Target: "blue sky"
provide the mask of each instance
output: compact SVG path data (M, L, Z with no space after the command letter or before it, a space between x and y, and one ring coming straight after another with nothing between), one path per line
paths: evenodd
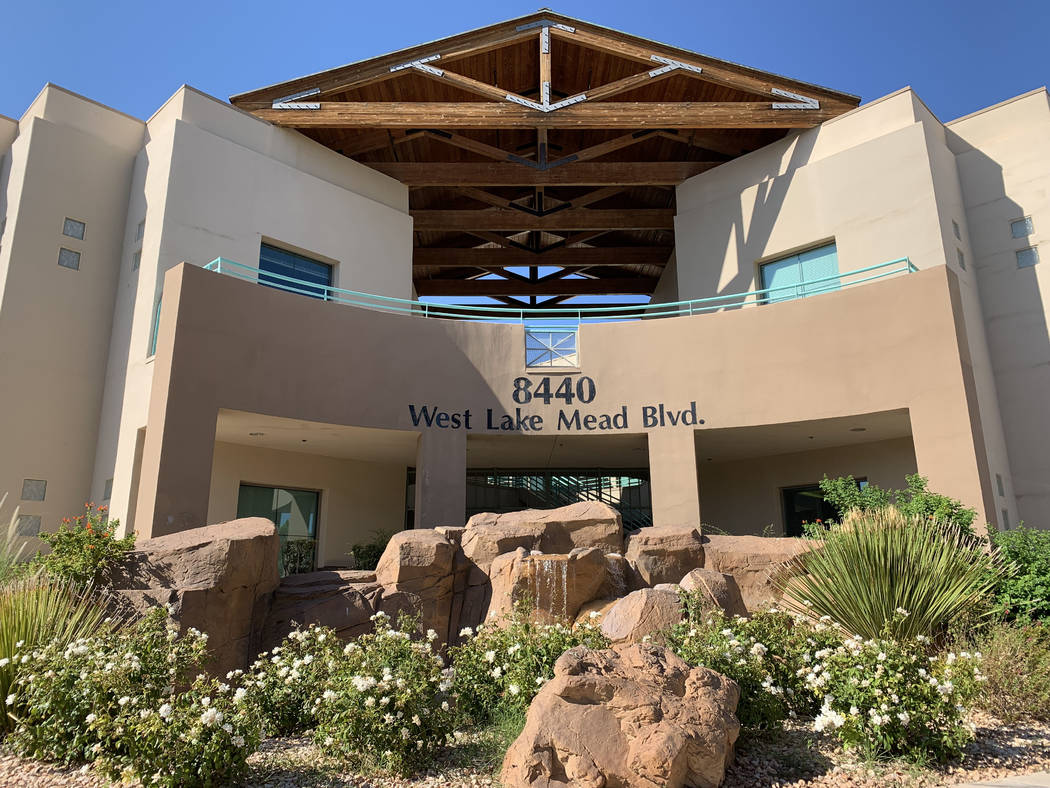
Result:
M4 26L0 48L0 114L19 117L46 81L53 82L135 116L146 118L184 82L219 98L532 12L543 2L360 2L201 2L159 3L141 2L76 3L46 0L11 0L3 10ZM639 2L572 0L554 5L556 11L688 49L860 95L865 102L910 84L942 120L949 120L1050 82L1046 35L1050 22L1050 0L921 0L856 3L851 0L748 0Z

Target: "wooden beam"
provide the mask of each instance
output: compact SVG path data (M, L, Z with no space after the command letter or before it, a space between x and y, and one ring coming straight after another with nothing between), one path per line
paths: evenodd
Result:
M507 102L319 102L319 109L256 109L253 114L278 126L301 128L528 128L542 127L571 129L650 128L810 128L841 114L841 110L817 109L774 109L766 102L584 102L547 112Z
M549 27L543 27L540 32L539 41L539 71L540 103L548 105L550 101L552 72L551 61L551 43Z
M379 130L362 136L343 145L333 145L337 150L347 156L351 157L386 148L392 145L397 145L423 137L426 132L418 131L407 133L400 131Z
M489 186L634 186L641 185L672 186L718 165L712 162L644 162L572 163L542 171L509 163L418 163L362 162L368 166L410 186Z
M614 247L597 247L571 248L560 246L544 252L538 253L518 248L440 248L417 247L413 252L413 265L419 267L456 268L468 267L487 268L500 268L508 266L556 266L568 268L644 265L660 266L665 265L673 249L666 246Z
M651 130L638 131L616 137L601 143L593 145L566 156L551 163L556 165L562 161L569 162L586 161L601 157L617 150L637 144L651 138L655 132Z
M507 161L518 157L505 150L457 133L438 130L427 130L425 133L427 137L500 161Z
M580 208L588 206L593 203L601 201L623 191L623 188L616 186L611 186L592 191L567 201L566 202L573 207Z
M556 279L534 282L523 282L515 280L483 279L464 280L460 279L418 279L414 281L417 294L421 296L547 296L651 294L658 280L653 277L635 277L629 278L584 279Z
M414 220L414 231L448 231L483 230L496 231L591 230L604 229L627 230L674 230L674 211L669 209L629 209L613 210L567 209L540 216L519 211L493 208L482 210L415 210L409 211Z

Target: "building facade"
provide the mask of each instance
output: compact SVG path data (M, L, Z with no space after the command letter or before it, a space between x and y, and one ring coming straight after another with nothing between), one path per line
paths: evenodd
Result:
M612 58L604 29L548 13L427 46L452 50L510 29L523 53L540 36L538 92L505 112L470 73L472 58L514 58L498 46L465 54L457 73L433 67L421 47L358 65L355 79L384 79L379 88L453 79L482 96L460 104L457 124L491 110L510 130L485 137L435 115L411 126L436 97L420 94L404 118L360 120L378 101L348 95L327 121L329 71L226 103L184 86L145 122L49 84L19 120L0 118L0 486L19 507L18 532L29 539L91 501L107 503L125 527L147 537L254 513L273 518L310 566L342 566L350 546L379 530L461 524L470 512L606 499L633 525L698 522L733 533L790 533L824 511L813 488L827 474L898 488L915 471L998 527L1050 524L1050 352L1045 235L1050 229L1050 100L1044 88L948 123L940 122L909 88L860 106L846 97L764 74L775 102L741 122L739 108L759 103L711 94L705 116L665 120L674 81L652 107L652 125L671 123L663 143L702 153L646 155L646 181L634 181L622 131L575 144L571 123L600 129L600 82L592 109L574 86L551 99L551 85L571 79L557 61L558 45L586 63L585 45ZM759 91L757 73L629 37L615 40L638 61L648 52L684 82ZM493 167L493 143L533 118L539 124L534 149ZM446 163L410 158L425 135L457 146ZM369 160L368 138L394 151L386 160ZM513 166L536 174L536 183L504 180ZM630 78L610 74L617 91L639 90ZM568 163L559 169L546 158L556 147ZM643 113L622 122L625 129L647 122ZM438 305L474 295L466 308ZM528 187L531 204L508 191Z

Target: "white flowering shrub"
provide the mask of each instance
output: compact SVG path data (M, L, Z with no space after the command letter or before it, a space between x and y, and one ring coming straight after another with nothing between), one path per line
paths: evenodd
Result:
M246 700L246 692L202 675L191 678L207 658L206 636L192 629L182 638L168 620L166 610L155 609L135 625L107 634L66 643L58 641L18 656L23 668L17 680L21 712L9 742L23 755L66 763L93 762L109 777L158 785L190 786L223 784L243 773L247 756L257 747L259 735L257 714Z
M667 645L690 664L707 667L730 677L739 684L742 693L737 713L742 725L749 727L771 727L787 717L806 716L816 713L817 705L804 680L805 668L815 660L814 653L842 643L842 635L826 621L815 622L773 609L757 612L750 618L728 617L719 611L706 610L699 595L686 593L683 597L684 616L682 622L674 626L666 637Z
M479 625L476 631L466 628L459 633L465 642L450 650L454 672L454 692L460 718L466 722L477 724L486 722L499 711L524 711L539 690L553 675L554 662L568 649L581 645L596 649L608 648L609 642L595 624L585 623L572 628L562 624L542 625L529 621L529 605L517 605L509 620Z
M816 730L832 731L845 746L858 749L868 757L896 756L922 762L932 759L943 761L959 756L965 743L973 738L973 728L964 722L965 713L983 676L980 670L980 654L964 652L927 656L929 639L921 636L909 640L849 638L839 647L818 652L815 661L802 676L807 684L823 703L814 723Z
M453 738L454 712L451 703L451 673L436 650L437 633L429 631L425 640L412 640L417 620L403 615L395 629L387 615L378 613L373 616L375 631L347 644L328 681L328 686L317 699L315 739L326 752L342 756L358 767L407 775L428 767L437 751Z
M243 683L249 694L250 701L256 705L261 713L265 731L268 735L283 736L310 730L316 725L316 711L328 680L342 656L343 643L331 628L312 625L308 628L293 630L284 641L270 652L262 653L251 667Z

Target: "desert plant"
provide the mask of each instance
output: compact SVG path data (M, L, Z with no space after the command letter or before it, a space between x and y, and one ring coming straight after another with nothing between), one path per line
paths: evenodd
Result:
M852 476L830 479L826 477L820 482L820 487L826 501L830 503L844 516L851 511L874 512L892 505L904 516L955 524L964 533L972 535L976 509L964 506L960 501L928 490L928 479L918 474L906 475L906 488L896 490L884 490L873 484L860 485Z
M411 774L430 765L436 754L453 737L453 713L450 694L452 679L434 645L438 635L431 630L424 641L414 640L411 635L416 629L417 619L403 615L395 629L384 612L372 616L375 631L347 644L317 705L318 724L314 732L315 741L326 751L341 755L358 767L401 774Z
M932 759L943 761L959 756L964 745L973 738L973 728L964 723L964 716L983 678L979 655L965 652L928 656L929 639L922 636L905 640L882 636L873 639L851 638L837 648L819 651L803 678L822 704L813 728L833 732L846 747L859 749L867 758L899 756L917 763ZM910 615L903 608L894 618L907 619Z
M358 569L369 570L375 569L394 532L387 530L378 530L373 533L372 538L367 541L352 545L350 553L354 560L354 567Z
M1050 531L1036 530L1022 526L1013 530L992 533L991 540L1002 559L1015 567L1015 572L1002 578L996 590L996 605L1000 613L1008 619L1024 623L1050 618Z
M538 624L531 621L531 601L523 600L516 604L512 614L504 620L479 625L476 631L466 627L460 633L464 643L451 649L457 711L463 721L477 724L486 722L495 717L512 717L516 713L523 713L539 690L553 675L554 662L568 649L581 645L596 649L607 648L609 642L594 623L586 622L571 628L564 624Z
M118 539L115 534L119 521L109 519L107 506L87 503L83 514L64 519L55 533L41 533L39 537L51 547L50 552L38 555L33 561L51 574L77 583L103 585L108 579L109 572L133 549L135 538L133 533Z
M1026 717L1046 722L1050 719L1050 627L1044 624L1019 626L1006 623L998 623L992 626L977 639L977 646L983 656L982 671L988 679L982 685L977 701L978 706L1009 724Z
M5 583L24 571L25 567L24 555L26 546L25 539L17 534L17 526L19 510L16 506L11 516L0 541L0 584ZM0 511L2 511L8 495L4 493L0 498Z
M851 511L842 524L831 527L824 538L790 561L776 579L788 602L798 611L827 616L849 633L867 638L887 636L910 639L920 635L930 637L942 635L951 619L962 612L991 613L990 596L1005 571L998 559L987 554L980 541L963 533L957 525L902 514L891 506L867 512ZM901 608L911 613L904 618L896 614Z

